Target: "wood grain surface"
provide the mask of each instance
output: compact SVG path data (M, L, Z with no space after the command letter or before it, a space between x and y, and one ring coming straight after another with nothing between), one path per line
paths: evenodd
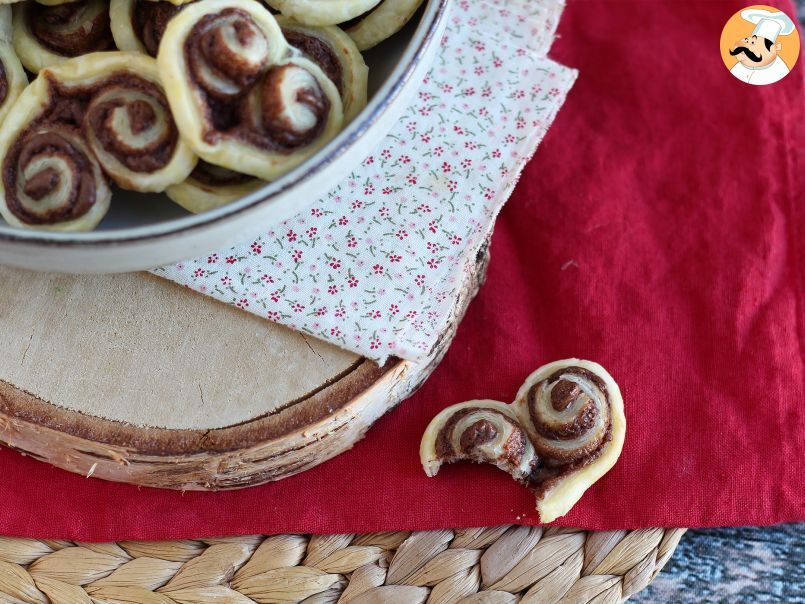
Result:
M352 446L379 417L410 394L427 378L446 352L468 304L478 290L488 263L488 245L478 252L474 270L468 272L439 342L423 361L411 362L393 358L381 365L159 279L143 274L76 276L40 274L0 268L0 442L62 468L95 477L150 486L188 490L210 490L240 488L283 478L317 465Z
M358 356L147 274L77 276L35 273L0 267L0 347L0 378L37 397L65 409L134 425L178 429L207 429L231 426L273 411L290 401L298 399L340 376L361 360Z

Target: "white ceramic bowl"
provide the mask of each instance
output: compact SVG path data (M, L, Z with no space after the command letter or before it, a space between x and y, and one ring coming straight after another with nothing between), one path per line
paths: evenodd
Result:
M402 32L364 55L370 68L370 102L364 111L327 146L298 168L278 180L239 200L220 208L198 215L189 214L162 195L146 195L116 190L110 212L96 231L85 233L56 233L8 227L0 218L0 264L37 270L79 273L120 272L146 269L197 256L246 240L310 205L362 160L388 132L420 85L431 64L445 26L444 14L448 0L428 0L420 14Z

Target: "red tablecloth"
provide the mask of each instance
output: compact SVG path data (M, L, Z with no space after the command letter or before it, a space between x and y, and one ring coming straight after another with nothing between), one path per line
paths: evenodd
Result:
M757 88L734 80L721 63L717 45L723 24L744 2L604 1L570 2L552 55L582 72L575 89L500 218L494 238L489 279L468 314L445 361L418 394L382 420L354 450L299 477L244 491L214 494L165 492L85 479L4 450L0 454L0 533L85 539L160 538L282 531L343 532L537 522L532 495L492 467L450 465L435 479L426 479L418 463L418 440L429 419L445 405L472 398L511 399L525 376L543 362L574 355L599 361L617 378L625 395L628 429L622 459L559 523L597 529L770 523L805 519L805 424L803 279L805 104L802 59L785 81Z

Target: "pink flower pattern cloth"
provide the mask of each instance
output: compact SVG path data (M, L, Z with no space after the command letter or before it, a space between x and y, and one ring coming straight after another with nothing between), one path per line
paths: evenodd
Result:
M564 5L555 0L460 0L453 4L435 64L422 83L422 87L390 133L351 174L309 208L284 223L269 226L260 237L226 250L158 269L155 273L242 309L381 362L390 355L416 361L427 356L446 325L461 285L501 208L570 90L577 73L546 58Z

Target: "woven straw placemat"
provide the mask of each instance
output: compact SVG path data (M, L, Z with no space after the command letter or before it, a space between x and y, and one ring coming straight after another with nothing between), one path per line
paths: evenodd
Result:
M33 604L232 604L301 602L323 604L511 603L619 603L647 586L670 558L686 529L652 529L593 532L563 528L501 526L492 528L316 536L304 535L253 536L157 542L129 541L102 544L0 537L0 602Z

